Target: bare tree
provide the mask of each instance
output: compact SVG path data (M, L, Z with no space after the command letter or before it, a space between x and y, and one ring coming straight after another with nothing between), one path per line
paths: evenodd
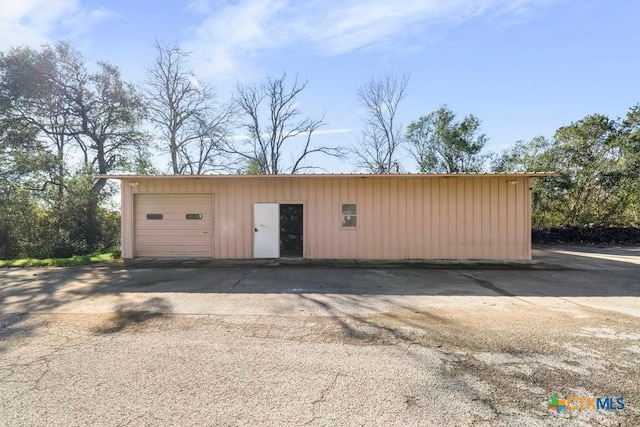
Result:
M170 46L155 40L156 59L147 71L148 75L145 83L146 95L146 104L149 111L149 117L159 135L167 142L171 169L174 174L200 174L210 172L227 170L231 165L223 155L220 145L229 135L233 114L233 105L222 105L216 102L216 97L212 86L207 83L199 81L188 68L189 53L184 51L178 45Z
M400 167L396 155L398 149L404 142L403 130L396 117L399 104L406 96L406 90L409 79L409 75L398 76L394 74L387 74L379 78L372 79L360 88L358 92L359 101L365 110L364 125L360 142L353 151L357 158L357 166L372 173L387 174L400 172Z
M239 163L239 159L231 159L223 149L231 132L231 126L233 110L230 107L221 111L214 117L212 121L200 121L199 125L198 138L187 145L180 146L179 154L182 161L180 168L180 174L200 175L210 173L214 173L227 172L230 168Z
M251 164L256 164L262 174L298 173L303 170L317 168L306 163L310 155L318 153L337 157L345 155L345 150L339 147L315 146L310 143L314 132L324 124L324 116L319 119L314 119L309 117L299 120L300 112L297 106L297 96L307 87L308 81L299 81L297 75L291 85L286 85L287 73L278 78L269 78L259 86L238 86L237 105L246 118L243 127L249 135L242 145L229 145L229 151L238 154ZM302 141L302 149L294 152L292 161L285 165L282 159L286 142L292 142L296 138ZM292 143L285 148L290 151Z

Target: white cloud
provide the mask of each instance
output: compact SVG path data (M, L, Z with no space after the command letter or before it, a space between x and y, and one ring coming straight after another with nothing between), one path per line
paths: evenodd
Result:
M24 0L22 1L4 1L0 3L0 49L4 50L11 46L26 44L33 47L48 41L47 33L51 30L53 24L75 8L75 0Z
M117 15L105 8L88 9L81 6L78 0L21 0L17 1L0 1L0 51L13 46L24 45L35 47L57 39L73 39L87 33L94 24Z
M192 12L203 14L208 14L212 12L211 8L209 4L206 0L197 0L188 4L185 8L187 10L194 11Z
M248 77L236 75L239 70L251 70L255 73L252 59L257 55L296 43L301 43L326 55L338 55L361 49L394 49L400 46L419 43L431 27L439 26L454 26L474 18L485 17L501 21L520 20L533 10L558 0L404 0L400 2L396 0L308 0L304 1L284 0L240 0L209 11L209 4L199 1L192 3L192 7L205 14L203 22L197 27L193 39L187 42L187 47L197 55L198 71L210 77L221 76Z
M257 51L283 45L285 41L281 39L283 33L278 29L274 28L273 23L280 19L278 15L286 5L286 0L243 0L234 4L228 5L208 16L199 26L196 30L194 39L184 44L187 50L194 52L193 58L195 66L199 73L208 77L222 76L227 77L238 74L239 64L253 56ZM251 67L245 67L245 77L251 75Z

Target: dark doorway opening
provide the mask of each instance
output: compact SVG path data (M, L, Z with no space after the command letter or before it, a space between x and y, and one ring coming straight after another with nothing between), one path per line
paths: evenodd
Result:
M303 204L280 204L280 257L303 257Z

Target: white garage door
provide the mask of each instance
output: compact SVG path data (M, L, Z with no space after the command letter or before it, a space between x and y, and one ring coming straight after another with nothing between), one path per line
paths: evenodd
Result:
M212 239L213 229L212 194L136 194L134 206L135 211L135 256L140 257L212 257Z

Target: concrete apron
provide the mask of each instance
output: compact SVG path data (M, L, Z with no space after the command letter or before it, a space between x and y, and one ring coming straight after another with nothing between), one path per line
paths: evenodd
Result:
M168 259L140 259L133 266L116 263L74 268L0 270L0 314L19 313L108 313L120 311L134 311L169 314L214 315L249 315L324 316L359 315L396 310L400 308L412 309L485 307L492 310L512 310L524 305L535 305L563 311L589 307L640 317L639 250L624 249L610 254L583 249L574 257L575 248L540 249L538 258L526 263L450 262L383 262L341 261L339 265L328 262L275 260L221 261L180 260L180 265L173 267Z

